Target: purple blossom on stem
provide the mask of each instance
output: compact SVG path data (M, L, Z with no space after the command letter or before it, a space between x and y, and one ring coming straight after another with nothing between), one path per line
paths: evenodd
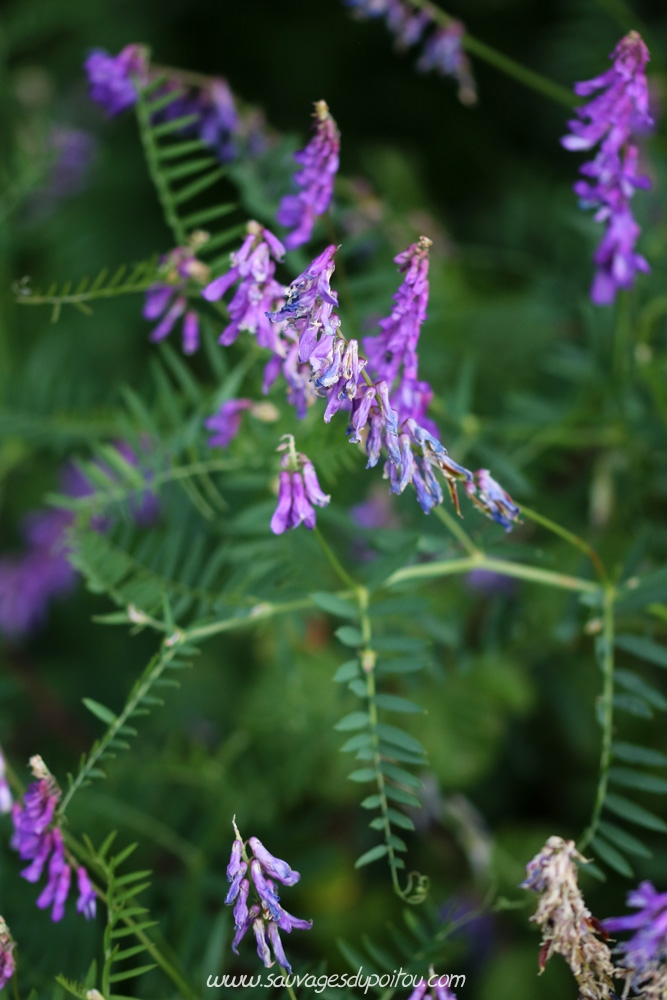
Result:
M316 515L313 505L323 507L329 505L330 497L322 492L314 466L306 456L294 450L294 442L291 435L285 435L287 443L280 446L278 450L286 450L281 462L282 468L279 479L278 504L271 521L271 529L274 534L281 534L289 528L296 528L302 523L310 530L315 529ZM277 874L275 869L269 873L283 882L284 878ZM287 881L283 883L289 885L295 883Z
M9 982L14 974L15 968L15 964L13 955L14 943L6 923L2 917L0 917L0 991Z
M510 496L491 476L488 470L480 469L475 474L475 481L466 484L466 493L477 507L508 531L512 529L513 524L517 521L520 514L520 508L514 502Z
M268 348L278 354L282 353L277 333L266 315L272 310L279 309L283 306L285 288L275 280L275 263L282 261L285 251L283 245L269 230L262 227L255 221L250 221L247 226L248 234L239 250L231 254L231 269L208 284L200 293L209 302L220 300L231 287L238 282L238 287L228 307L231 321L220 336L219 342L226 346L233 344L241 330L256 335L259 346Z
M276 217L280 224L293 230L285 239L285 245L289 251L310 241L316 218L324 214L331 203L334 179L339 165L340 133L325 101L321 100L315 103L315 134L305 149L294 154L294 158L301 167L294 175L294 181L301 190L298 194L285 195L281 201Z
M597 305L612 304L618 290L632 288L637 271L650 271L649 264L634 248L641 231L631 212L630 203L636 188L650 188L650 180L638 171L638 148L630 140L637 132L649 130L653 124L648 107L648 91L645 70L650 54L638 32L632 31L619 42L611 56L613 66L597 78L575 84L575 93L582 98L600 92L588 102L574 109L577 117L569 122L570 133L561 140L563 146L570 151L590 150L599 143L598 154L579 169L584 178L573 186L582 207L596 209L594 220L605 223L606 230L594 256L596 271L591 290L591 299Z
M165 280L157 282L147 290L143 311L143 317L148 320L161 319L150 335L151 342L159 342L168 336L180 318L184 316L182 340L183 352L189 354L195 353L199 346L199 322L196 310L188 308L186 290L189 281L193 280L202 285L208 278L209 268L195 257L194 246L176 248L161 258L160 268Z
M71 867L65 851L62 835L58 826L54 825L56 808L61 796L57 783L38 755L29 760L33 773L37 780L28 786L22 803L15 803L12 810L14 829L10 844L19 853L19 857L32 863L20 873L27 881L35 883L40 879L48 860L47 884L36 901L40 909L52 907L51 919L56 923L62 919L71 881ZM77 878L79 893L76 909L88 919L94 918L96 893L84 868L77 866Z
M461 21L452 20L447 26L436 30L425 43L422 55L417 64L417 68L422 71L434 70L445 76L453 77L459 84L458 97L463 104L472 105L477 102L476 86L469 61L463 49L462 42L465 32L465 26Z
M605 919L601 924L607 933L632 931L632 936L617 947L617 951L623 955L624 966L632 972L632 986L645 997L654 998L664 997L667 984L667 893L658 893L650 881L645 881L627 895L628 906L636 908L638 912L621 917Z
M224 401L216 414L205 421L205 426L210 430L215 432L208 442L210 447L217 447L226 448L231 441L238 433L240 428L242 413L253 406L252 400L242 398Z
M88 77L90 98L104 110L108 117L113 117L135 104L137 99L136 89L132 77L136 76L143 85L148 79L147 53L142 45L130 44L114 57L102 49L94 49L85 61L84 68Z
M231 949L238 955L238 946L251 926L255 936L258 954L265 967L270 968L275 960L290 973L291 966L286 957L279 933L279 928L290 934L293 929L311 929L312 922L293 917L281 907L273 879L277 879L287 886L294 885L301 877L284 861L271 854L257 838L252 837L246 842L253 854L252 859L247 855L234 820L233 823L236 835L227 872L228 881L233 883L226 900L227 905L231 905L235 897L234 916L236 930ZM248 908L247 901L251 887L249 879L243 878L238 885L238 893L232 892L242 871L246 870L249 861L252 883L258 901Z

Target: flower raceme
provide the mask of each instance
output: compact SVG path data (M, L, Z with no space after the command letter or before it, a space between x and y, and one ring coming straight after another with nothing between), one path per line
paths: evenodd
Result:
M632 31L619 42L611 56L614 64L607 72L593 79L575 84L575 94L585 98L599 92L587 103L575 109L577 117L569 122L570 133L561 140L563 146L570 151L588 151L600 144L595 158L583 164L579 172L586 178L573 185L582 207L596 209L594 219L605 224L605 233L594 255L596 271L591 290L592 301L597 305L612 304L618 290L632 288L637 271L650 271L648 263L634 248L641 231L632 214L630 203L636 188L650 188L650 180L638 171L639 150L631 140L635 133L648 131L653 123L648 110L648 91L645 70L650 55L638 32Z
M72 865L66 853L61 831L55 820L55 811L62 794L55 780L40 757L36 756L30 760L32 772L37 780L29 785L22 803L16 802L12 809L14 832L10 842L12 847L17 850L21 859L31 862L20 874L29 882L36 882L40 879L47 864L47 883L37 900L37 907L42 908L52 907L51 918L56 923L63 918L71 881ZM96 913L96 895L84 866L76 866L77 881L79 893L76 910L91 920Z
M248 930L252 927L257 945L257 952L265 967L270 969L276 962L290 973L291 966L285 955L279 930L289 934L294 929L310 929L313 922L294 917L281 907L276 883L291 887L300 880L300 874L292 869L286 862L273 856L256 837L251 837L246 843L242 840L234 820L235 837L227 870L227 879L231 884L225 901L225 905L234 906L233 915L236 930L231 949L238 955L238 946ZM251 892L255 900L248 906Z
M315 134L305 149L293 154L301 169L294 174L294 181L300 189L299 193L286 195L281 201L276 217L278 223L292 230L285 239L285 248L292 250L310 241L316 219L328 210L332 197L334 180L339 165L340 133L325 101L321 100L315 103Z

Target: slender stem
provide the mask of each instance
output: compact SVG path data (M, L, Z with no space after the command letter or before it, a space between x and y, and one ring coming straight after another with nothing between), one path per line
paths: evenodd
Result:
M279 604L261 603L252 608L248 614L242 617L236 617L214 622L208 625L185 629L182 633L182 642L196 642L229 631L283 614L307 609L313 607L315 602L310 598L305 598ZM346 593L340 596L350 596Z
M598 593L601 589L600 585L594 582L542 569L528 565L481 556L456 560L436 561L402 568L396 571L385 580L383 586L388 587L413 579L422 579L470 572L474 569L484 569L503 575L529 580L562 589L590 593Z
M575 99L568 89L529 69L466 32L462 39L462 46L472 54L526 86L560 104L570 108L574 107ZM412 6L425 11L435 23L446 28L457 20L429 0L407 0Z
M587 555L590 559L602 583L608 582L608 575L599 556L589 543L550 519L521 504L521 512L524 516L564 539Z
M289 974L286 968L279 966L281 970L285 983L285 988L291 1000L298 1000L292 986L288 983Z
M451 533L461 544L471 557L477 558L483 555L482 551L477 547L468 534L459 523L457 519L450 514L441 504L434 508L434 512Z
M602 718L601 717L602 733L599 779L591 822L582 835L577 848L582 851L587 847L596 834L607 792L612 755L614 679L614 612L615 590L613 586L607 585L604 590L603 623L602 639L604 644L602 661L603 681L603 688L601 700Z
M315 527L313 533L333 569L341 581L348 587L354 590L358 590L358 584L343 567L325 540L319 528Z
M141 85L135 80L138 97L136 104L136 110L140 135L149 172L159 198L167 224L171 228L177 246L187 243L187 234L176 212L171 198L167 181L159 165L156 147L152 137L151 130L150 116L143 98Z

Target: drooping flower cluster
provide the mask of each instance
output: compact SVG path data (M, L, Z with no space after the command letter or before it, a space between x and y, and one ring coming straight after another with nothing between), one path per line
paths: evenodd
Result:
M14 944L5 920L0 915L0 991L9 982L14 974L15 968L15 963L13 954Z
M617 951L623 956L623 965L628 969L632 988L646 1000L663 1000L667 995L667 893L658 893L651 882L645 881L627 895L627 905L638 909L637 913L601 921L605 931L611 933L633 931L632 936L617 947Z
M6 771L6 765L4 755L0 748L0 814L5 814L11 812L13 801Z
M44 623L49 605L54 599L69 592L76 581L76 572L68 560L67 532L73 522L74 515L71 511L59 509L47 509L30 512L23 520L22 531L27 546L20 555L0 557L0 632L16 640L38 629ZM61 478L61 493L73 498L84 497L94 492L92 483L73 465L67 465L63 470ZM139 525L151 524L158 515L159 505L155 494L147 490L130 505L131 516ZM138 465L140 460L127 442L117 442L113 445L122 458L131 465ZM107 531L110 523L107 517L96 515L91 519L91 527L99 531ZM98 463L100 470L112 479L113 471L104 463Z
M231 884L224 904L234 906L233 912L236 931L232 944L233 953L238 954L238 945L252 926L257 945L257 952L265 967L271 968L276 960L282 968L291 973L291 966L285 955L279 930L289 934L294 928L306 930L312 928L312 921L295 918L281 907L276 883L293 887L300 879L300 874L290 868L288 864L269 853L257 837L252 837L244 844L234 820L235 838L227 871L227 879ZM247 906L252 888L256 901ZM247 847L252 853L252 858L248 854ZM250 878L246 877L250 867Z
M181 92L167 107L153 114L153 122L196 116L196 121L184 124L179 134L196 136L213 150L221 162L226 163L238 157L240 143L252 156L265 148L264 125L261 115L251 109L243 115L239 113L233 94L225 78L211 77L200 87L186 87L177 71L150 97L153 99L177 90ZM94 50L85 61L84 68L88 77L90 98L104 110L108 117L113 117L133 106L137 100L136 80L143 87L162 72L158 70L152 71L149 65L147 51L142 45L127 45L118 55L113 56L101 49Z
M543 972L547 961L556 952L564 957L577 981L581 1000L610 1000L615 994L613 980L627 978L625 972L614 966L609 947L600 937L607 937L600 924L587 908L578 885L576 862L585 863L586 859L577 851L574 843L552 835L541 851L527 864L527 877L521 886L540 894L537 911L531 918L542 930L542 940L539 958L539 971Z
M293 230L285 238L285 245L290 251L310 241L316 219L327 211L332 197L334 180L339 164L340 135L336 124L324 100L315 102L315 134L305 149L295 153L294 158L301 167L294 175L295 184L301 189L298 194L285 195L282 199L276 216L278 223Z
M148 81L148 55L144 46L131 44L121 50L115 57L102 49L94 49L85 61L84 66L89 82L89 91L91 99L103 109L108 117L116 116L136 103L137 96L134 77L144 84Z
M328 399L323 417L327 423L340 408L351 412L347 431L350 443L365 443L369 468L378 465L383 447L387 454L384 471L393 493L401 493L412 482L419 502L426 514L443 500L443 492L434 470L440 470L458 512L457 482L464 482L468 494L482 510L508 530L520 512L507 493L483 469L476 476L449 457L425 411L432 394L429 384L418 380L416 347L428 300L428 253L431 241L423 237L395 259L406 276L394 299L395 305L389 318L380 322L381 335L364 340L375 380L370 377L356 339L346 340L340 331L340 319L334 310L339 300L329 284L335 267L334 258L337 248L330 244L287 289L283 307L267 316L274 322L283 323L298 342L299 360L311 366L310 380L317 391ZM392 386L400 374L400 380L391 397Z
M423 72L434 70L442 75L454 78L459 84L458 96L462 103L470 105L477 102L476 86L469 61L463 49L463 40L466 30L462 22L449 18L445 26L437 26L436 17L429 4L422 5L418 11L408 0L344 0L345 4L353 9L355 16L361 19L384 18L388 28L395 37L398 48L407 48L420 42L427 32L422 52L416 67ZM438 16L443 14L438 8Z
M176 248L161 258L160 268L165 280L157 282L147 290L143 313L144 318L152 321L161 317L160 321L150 334L150 341L158 342L167 337L179 319L183 316L182 341L183 353L190 354L195 353L199 346L199 323L197 311L189 307L186 292L188 282L194 281L201 285L209 279L209 268L195 257L195 251L202 241L202 235L194 234L191 245Z
M48 861L48 872L47 883L37 900L37 906L41 909L52 907L51 918L55 923L64 917L65 904L69 893L72 869L70 860L66 854L62 834L58 826L54 822L56 807L62 795L55 780L40 757L35 755L30 761L32 772L37 780L29 785L22 803L16 802L12 809L14 832L10 842L12 847L18 851L20 858L31 862L21 873L22 877L33 883L38 882ZM84 866L76 866L78 890L77 910L89 920L96 915L96 894Z
M638 171L639 149L631 140L635 133L649 130L653 123L648 110L648 91L645 70L650 55L638 32L632 31L620 41L611 56L614 64L607 72L591 80L577 83L574 88L577 95L587 97L600 90L595 98L575 109L577 117L569 122L570 133L561 140L563 146L571 151L590 150L600 143L596 158L583 164L579 172L586 178L573 185L582 207L596 209L594 220L605 223L605 233L594 255L596 272L591 289L591 300L598 305L612 304L618 290L632 288L637 271L650 271L648 263L634 248L641 231L631 212L631 200L637 188L650 188L650 180Z
M316 515L313 505L324 507L328 505L331 498L321 490L313 464L305 454L295 452L292 435L285 435L286 443L279 446L278 450L285 450L281 466L277 507L272 518L270 526L274 534L281 534L289 528L295 528L302 524L310 530L314 529L316 522Z

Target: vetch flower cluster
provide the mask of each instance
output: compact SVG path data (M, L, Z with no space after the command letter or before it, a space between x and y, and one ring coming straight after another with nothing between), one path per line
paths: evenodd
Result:
M204 234L194 233L190 246L178 247L160 259L160 269L165 279L157 282L147 290L142 316L149 321L161 319L150 335L151 342L158 342L167 337L179 319L183 316L182 345L184 354L193 354L199 348L199 322L196 310L189 308L186 291L189 282L193 281L202 286L209 278L209 268L195 257L196 248L206 239Z
M294 182L301 189L298 194L285 195L281 201L276 217L279 224L292 229L285 240L285 245L290 251L310 241L316 219L327 211L331 201L335 176L339 165L340 133L325 101L321 100L315 103L315 134L305 149L293 154L301 169L294 174Z
M48 882L37 900L37 906L41 909L52 906L51 917L55 923L63 918L71 881L71 864L66 854L62 834L58 826L54 821L56 808L62 793L40 756L33 756L30 761L32 772L37 780L29 785L22 803L15 803L12 809L14 832L10 842L12 847L18 851L20 858L31 862L20 874L30 882L38 882L48 861ZM96 894L84 866L76 866L78 890L77 910L89 920L96 915Z
M570 133L561 140L563 146L570 151L591 150L599 143L598 154L579 169L585 179L573 185L582 207L596 209L594 219L605 224L605 233L594 255L596 272L591 289L591 300L598 305L612 304L618 290L632 288L637 271L650 271L648 263L634 248L641 231L632 214L630 203L636 188L650 188L650 180L638 171L639 149L630 139L638 132L650 130L653 123L648 110L648 91L645 70L649 57L648 50L638 32L632 31L619 42L611 56L614 65L605 73L593 79L575 84L575 93L583 98L600 91L591 101L575 109L577 117L569 122Z
M432 70L457 80L459 86L458 97L463 104L471 105L477 102L476 86L469 61L463 49L463 41L466 31L464 23L450 17L445 27L437 25L429 3L416 10L408 0L344 0L345 4L352 8L355 16L362 19L384 18L388 28L395 37L398 48L407 48L424 40L422 53L417 63L417 69L424 72Z
M633 914L601 921L604 930L610 933L633 931L632 936L615 949L623 956L623 964L628 969L631 987L646 1000L663 1000L667 994L667 893L658 893L651 882L645 881L627 895L627 904L639 911Z
M196 136L213 150L220 161L225 164L238 156L240 142L250 154L260 152L265 146L262 117L252 110L240 114L233 94L226 80L220 77L211 77L200 86L185 86L178 71L172 71L167 81L152 94L152 99L167 95L171 91L182 92L167 107L154 114L152 121L172 120L194 116L196 120L179 129L179 134ZM114 57L102 49L94 49L84 63L91 99L103 109L108 117L114 117L136 104L138 97L136 84L144 86L157 76L163 76L163 71L150 68L147 49L140 45L130 44Z
M287 440L276 449L286 451L281 461L282 469L279 482L278 504L271 521L271 529L274 534L281 534L289 528L295 528L302 524L310 530L314 529L316 522L316 515L313 505L323 507L328 505L331 498L321 490L315 469L308 457L295 451L293 435L283 435Z
M295 918L281 907L276 883L291 887L300 880L300 874L292 869L287 863L269 853L257 837L252 837L244 844L234 820L235 837L227 870L227 879L231 884L224 904L234 906L233 914L236 930L231 949L238 955L238 946L251 926L255 936L258 954L266 968L272 967L276 961L284 969L291 973L291 966L285 955L279 930L289 934L294 928L306 930L312 928L312 921ZM251 890L256 901L247 906ZM250 878L246 877L250 868ZM247 848L253 853L250 857Z
M13 953L15 945L5 921L0 915L0 991L9 982L14 974L15 968L15 963Z
M577 851L574 843L552 835L543 848L527 865L527 877L520 887L532 890L540 895L537 912L530 918L542 929L542 941L539 958L539 971L543 972L547 961L556 952L564 957L577 981L581 1000L610 1000L615 994L613 980L627 978L623 970L615 968L608 945L599 937L606 935L600 924L587 908L579 888L576 862L585 863L586 859Z

